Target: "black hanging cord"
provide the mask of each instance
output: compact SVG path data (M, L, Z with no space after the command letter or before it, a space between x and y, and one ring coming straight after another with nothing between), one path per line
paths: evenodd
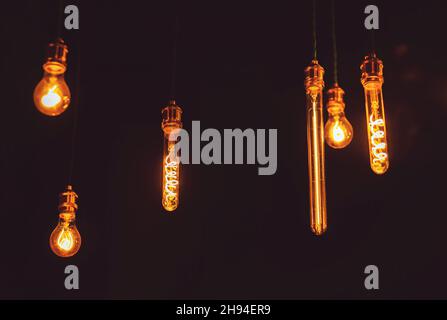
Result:
M368 32L370 32L371 38L371 53L375 54L375 41L376 43L375 34L375 29L372 29Z
M332 33L333 53L333 65L334 69L333 72L334 80L334 84L338 84L338 54L337 49L336 28L336 19L335 4L335 0L332 0L331 3L332 26Z
M313 0L313 11L312 15L313 27L313 59L316 60L317 60L317 27L316 8L316 0Z
M175 100L176 92L176 88L177 66L177 44L179 29L179 20L178 15L176 10L175 15L175 21L173 27L172 49L172 54L171 85L171 90L170 97L171 95L171 100Z
M58 17L57 34L57 38L62 38L62 34L64 27L64 11L65 9L64 0L59 0L59 6Z
M79 110L81 102L81 45L79 40L78 42L78 51L77 56L78 54L76 81L76 102L74 106L73 122L72 126L71 149L71 155L69 169L69 174L68 181L71 186L73 179L75 161L76 151L76 141L78 130L78 126Z

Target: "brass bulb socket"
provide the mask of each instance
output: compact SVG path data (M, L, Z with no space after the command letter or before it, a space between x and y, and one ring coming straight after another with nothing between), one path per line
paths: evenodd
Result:
M182 111L181 107L178 106L174 100L170 100L169 105L162 109L162 122L161 127L165 134L169 134L175 129L179 129L183 127L182 120L182 115L183 111Z
M324 75L325 71L323 67L319 64L317 60L313 60L311 64L305 69L305 87L307 92L324 88L325 83L324 82Z
M364 86L371 82L380 82L381 84L384 82L383 71L383 62L379 59L377 57L375 53L371 53L365 57L363 62L360 67L361 71L362 71L361 82Z
M343 98L345 93L343 89L336 84L332 88L328 90L327 95L328 96L327 109L330 114L335 114L344 112L345 106L344 100Z
M60 213L60 217L63 218L72 218L74 219L78 206L76 203L78 196L73 190L71 185L68 185L66 191L60 194L59 199L59 204L58 208Z
M46 72L54 74L60 74L65 72L67 67L67 63L68 47L65 43L63 39L59 38L54 42L49 44L48 51L47 60L43 67Z

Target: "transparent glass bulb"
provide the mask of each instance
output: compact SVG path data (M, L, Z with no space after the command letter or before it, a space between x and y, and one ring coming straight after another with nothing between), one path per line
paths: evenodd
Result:
M326 195L325 182L325 165L324 142L323 117L323 103L322 98L323 94L324 82L323 78L324 74L324 70L315 59L310 66L305 71L306 76L305 85L306 91L307 125L308 161L309 176L310 212L311 228L314 234L318 235L322 235L327 229Z
M66 191L60 194L59 212L59 223L53 231L49 240L50 248L57 256L65 258L74 256L79 250L81 246L81 236L76 226L76 211L78 207L76 203L77 195L73 190L71 186L68 185Z
M389 161L387 135L382 87L384 81L383 74L383 65L382 61L378 59L374 53L367 55L361 67L362 73L361 81L364 87L365 98L366 118L368 136L370 160L370 165L373 172L380 175L385 173L389 167Z
M173 133L182 128L182 123L181 119L182 115L182 109L176 105L175 101L170 101L169 105L162 110L162 126L164 141L162 167L162 205L165 210L169 212L175 211L178 207L180 194L180 157L175 147L177 142Z
M350 144L353 138L353 128L345 115L345 104L343 100L344 92L336 83L328 92L328 101L327 105L328 115L328 120L325 126L325 140L328 145L333 148L338 149L344 148Z
M338 115L330 115L328 120L325 126L325 140L329 146L335 149L339 149L344 148L349 145L352 140L353 136L353 130L352 126L344 115L344 114Z
M53 43L49 43L49 51L47 61L43 66L44 74L42 80L37 85L34 91L33 97L36 108L42 113L48 116L57 116L63 113L69 106L71 99L71 95L70 90L65 80L64 76L67 69L67 61L68 47L62 39L58 39Z
M45 66L44 68L53 70L50 72L45 71L44 74L43 79L39 82L34 91L34 102L37 109L42 113L49 116L57 116L63 113L69 106L71 99L71 95L70 90L64 78L64 73L58 73L54 71L58 67L54 67Z
M50 245L51 249L57 256L64 257L70 257L75 255L79 250L81 246L81 236L76 226L75 221L61 217L57 226L52 233L50 237Z

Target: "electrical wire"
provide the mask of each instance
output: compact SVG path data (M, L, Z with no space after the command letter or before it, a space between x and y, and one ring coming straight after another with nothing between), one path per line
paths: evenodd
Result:
M175 100L176 94L176 89L177 67L177 45L179 29L179 20L178 15L176 10L175 15L175 20L172 33L173 33L172 44L172 63L171 68L172 66L171 73L171 90L170 97L171 95L171 100Z
M73 107L74 109L72 129L71 146L71 154L69 168L69 172L68 181L71 186L73 179L75 162L76 158L76 139L78 135L79 110L81 103L81 42L79 39L78 43L77 62L76 85L76 102Z
M65 9L64 0L60 0L59 2L58 21L57 20L58 24L56 29L57 31L57 38L62 38L63 31L64 27L64 11Z
M317 60L317 27L316 8L316 0L313 0L313 7L312 11L313 11L312 17L313 31L313 59L316 60Z
M338 54L337 49L336 28L336 19L335 4L335 0L331 0L331 6L332 26L332 34L333 54L333 65L334 71L333 69L334 84L338 84Z
M371 53L375 54L376 50L376 44L375 33L375 29L372 29L369 31L371 36L370 35L371 39Z

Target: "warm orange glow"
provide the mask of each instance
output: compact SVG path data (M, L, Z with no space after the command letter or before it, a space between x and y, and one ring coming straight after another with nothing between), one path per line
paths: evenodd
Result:
M387 141L385 115L382 90L383 80L383 62L377 58L374 53L364 58L365 60L361 67L362 71L362 83L364 87L365 95L366 118L367 124L371 170L377 174L383 174L388 170L389 166L388 146Z
M76 226L76 211L77 207L76 203L77 195L72 190L71 186L68 186L66 191L60 195L61 200L59 207L60 211L59 218L59 223L52 233L49 241L51 250L58 256L63 258L74 256L79 251L81 244L81 236Z
M169 212L175 211L178 207L179 203L180 175L180 157L177 153L176 147L176 141L170 136L183 126L181 119L182 111L180 107L176 105L175 101L170 101L170 104L162 110L163 121L162 122L162 127L164 139L163 161L162 186L162 205L165 210Z
M162 203L164 208L168 211L172 211L176 210L178 206L179 190L179 177L180 165L179 160L175 152L175 143L168 143L167 152L164 156L163 179L163 199Z
M64 79L64 75L54 75L45 73L44 77L39 83L36 87L34 93L34 100L36 108L42 113L49 116L55 116L59 115L65 111L68 107L70 103L71 97L70 91Z
M325 167L323 117L323 110L322 93L324 85L323 77L324 73L324 69L319 65L317 61L313 61L311 65L306 70L306 80L305 82L307 102L307 131L309 180L310 184L309 192L310 194L310 206L311 228L314 234L318 235L322 235L327 229L326 195L325 188Z
M337 143L339 143L345 140L346 139L346 135L343 130L340 126L340 122L339 121L335 121L335 124L330 133L333 140Z
M46 62L43 66L44 74L42 79L35 88L33 96L36 108L42 113L49 116L57 116L64 112L69 106L71 99L71 94L68 86L64 78L67 67L66 63L67 59L68 48L67 47L62 39L58 39L56 42L49 45L49 55Z
M71 230L67 229L64 229L60 231L57 241L58 246L63 250L65 251L69 251L73 248L74 244L73 234L72 234Z
M53 86L47 93L47 94L42 97L41 102L44 107L49 108L53 108L62 101L62 99L60 95L54 92L58 87L57 86Z
M80 248L81 244L81 237L76 227L73 222L71 223L65 220L61 220L58 225L53 232L50 237L50 246L52 251L57 255L61 257L70 257L76 254Z
M346 117L344 112L345 106L343 99L344 91L336 83L335 86L328 91L328 99L327 108L329 116L328 120L325 126L325 139L328 145L333 148L338 149L344 148L350 144L353 138L353 130L352 126Z

